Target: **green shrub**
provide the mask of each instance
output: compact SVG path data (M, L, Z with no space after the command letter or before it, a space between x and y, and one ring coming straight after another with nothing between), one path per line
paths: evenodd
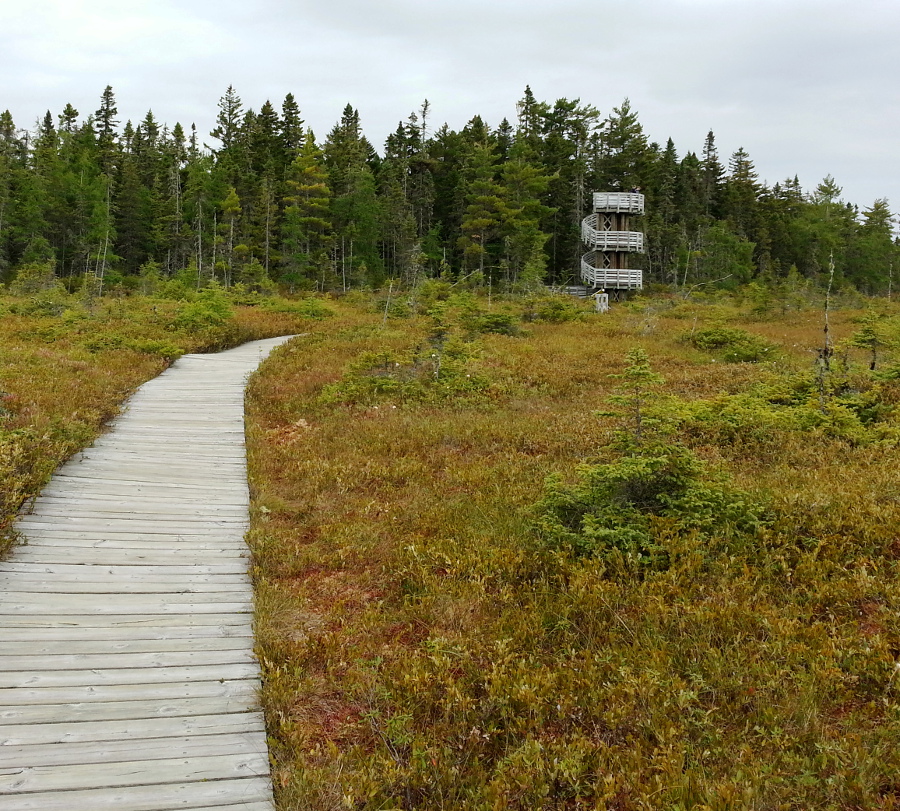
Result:
M495 334L500 334L512 336L518 335L520 331L516 318L512 314L497 312L485 312L474 310L463 314L460 319L461 325L472 333Z
M272 312L296 315L300 317L318 320L334 316L334 311L322 303L320 299L311 297L298 300L291 300L279 298L268 299L262 303L263 308Z
M439 346L429 346L414 352L364 352L350 367L341 381L323 388L321 399L322 403L338 403L358 405L373 405L382 402L435 402L460 397L482 396L489 388L490 382L476 366L478 347L451 336Z
M10 292L17 296L32 296L62 289L62 285L55 273L55 261L39 262L26 264L19 268L13 281L10 286Z
M198 294L195 300L182 304L175 319L175 326L188 331L196 331L211 327L220 327L230 320L232 316L232 312L225 294L218 288L211 287L203 290Z
M717 325L694 332L684 336L688 343L701 350L719 353L726 362L742 362L753 363L771 359L774 355L775 346L761 338L740 329L726 327Z
M578 299L564 294L546 297L531 297L526 300L523 316L524 321L544 321L550 323L562 323L577 320L584 317L585 311Z
M750 496L708 476L704 465L688 450L680 446L660 444L637 450L613 463L581 466L575 484L565 484L555 475L548 479L543 497L536 505L537 528L541 538L550 548L566 550L577 556L588 555L606 559L612 554L623 556L632 567L655 570L667 568L670 559L660 537L673 532L692 533L727 540L755 533L763 524L763 512Z
M155 355L169 361L173 361L180 357L185 351L174 343L163 339L151 339L133 339L126 342L127 348L144 354Z

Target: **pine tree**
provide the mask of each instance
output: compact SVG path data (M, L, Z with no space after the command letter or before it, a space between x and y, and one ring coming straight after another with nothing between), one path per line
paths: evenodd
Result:
M224 257L221 267L223 282L226 288L231 286L235 279L235 249L237 242L242 213L241 203L235 188L230 187L225 198L220 205L222 213L222 218L219 228L223 237L224 247Z
M539 161L547 174L553 176L546 202L552 211L543 227L551 236L548 246L550 277L556 281L568 280L579 272L582 249L580 236L581 222L588 212L590 190L606 188L598 178L597 154L598 132L600 125L600 112L591 105L582 105L579 99L570 100L564 98L558 99L543 119L543 139Z
M300 114L300 110L292 93L287 93L282 104L282 114L280 126L284 151L289 165L297 156L303 145L304 130L303 126L304 122Z
M79 113L70 103L67 103L63 111L59 116L59 130L70 134L75 130Z
M541 140L545 117L549 111L548 104L537 101L530 87L526 85L523 97L517 104L517 126L516 135L519 142L525 144L534 155L540 151Z
M720 189L724 176L724 169L719 161L718 152L715 142L715 137L711 129L705 139L701 160L701 187L703 210L706 215L711 216L715 214L719 200Z
M553 212L542 202L553 178L525 159L526 149L521 150L524 155L517 155L518 148L514 147L510 159L502 166L500 180L503 202L501 223L503 242L503 260L507 286L510 289L518 285L523 275L529 274L529 283L537 281L547 263L543 248L550 236L541 230L541 224Z
M211 131L210 135L221 142L221 151L227 151L233 146L238 136L243 115L243 104L233 86L229 85L224 96L218 102L219 111L216 118L216 127Z
M112 176L117 151L116 134L116 128L118 124L116 117L118 113L114 93L112 87L108 85L103 92L99 109L95 112L95 122L97 137L97 143L100 159L100 165L103 172L108 176Z
M886 198L876 199L863 213L862 221L856 230L855 238L848 253L846 275L852 284L870 295L885 291L893 262L899 257L893 234L893 216Z
M281 127L281 122L271 102L267 100L262 106L252 121L252 130L249 135L250 162L253 171L259 178L281 179L288 162Z
M467 204L461 225L462 236L458 240L463 253L464 271L471 272L477 270L489 283L493 282L494 271L502 245L498 241L502 221L506 213L504 191L497 179L496 155L493 146L488 144L477 144L467 168L466 200Z
M332 212L335 232L335 267L340 269L340 283L344 285L344 278L352 279L357 272L375 287L384 279L384 265L379 244L382 209L376 194L376 178L370 166L372 147L362 134L358 112L349 103L344 109L341 119L330 132L324 144L324 160L333 196ZM319 279L321 285L333 283L323 277Z
M731 224L734 231L747 239L754 239L757 235L758 224L757 219L758 199L761 189L753 163L746 151L741 146L732 156L729 162L729 174L722 189L721 212Z
M284 218L281 229L283 237L282 261L283 267L282 279L293 286L313 287L322 269L328 264L328 253L333 244L332 224L330 214L331 192L327 184L328 176L324 166L324 155L317 145L312 130L307 130L300 153L294 160L288 170L286 184L288 192L284 200L285 205Z
M630 100L626 98L619 107L615 107L604 123L601 133L601 145L603 158L597 179L601 188L608 189L620 189L628 191L634 188L642 188L648 185L651 154L643 128L638 119L637 113L632 110Z

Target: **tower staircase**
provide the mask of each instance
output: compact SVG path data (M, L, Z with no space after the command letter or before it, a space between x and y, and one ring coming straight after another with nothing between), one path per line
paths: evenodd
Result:
M598 192L593 194L593 212L582 221L582 241L590 250L581 257L581 279L586 288L594 290L636 290L642 288L642 270L629 267L629 254L644 252L644 233L630 230L632 216L644 214L644 195L636 192Z

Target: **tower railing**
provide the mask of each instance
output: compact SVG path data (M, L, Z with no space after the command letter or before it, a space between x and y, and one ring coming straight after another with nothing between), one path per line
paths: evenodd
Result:
M643 253L644 249L644 234L640 232L598 230L599 219L598 214L594 213L585 218L582 223L582 240L588 246L596 250L636 252Z
M604 289L642 289L642 271L638 269L631 269L627 268L621 269L596 267L597 255L593 252L582 255L581 266L581 278L583 283L589 287Z
M639 214L644 214L644 195L636 192L594 192L593 197L593 211Z

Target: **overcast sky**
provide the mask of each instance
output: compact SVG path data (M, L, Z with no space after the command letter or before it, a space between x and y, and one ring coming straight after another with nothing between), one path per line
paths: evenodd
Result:
M830 172L844 189L844 198L865 207L878 197L889 197L893 210L900 210L900 159L897 147L900 107L900 0L425 0L31 0L27 3L0 0L0 109L9 108L19 127L29 127L48 109L56 116L68 101L84 115L97 109L104 86L113 85L121 119L139 120L150 108L161 122L195 124L208 143L219 97L231 83L246 104L256 109L268 98L279 107L286 93L293 92L309 125L323 138L348 101L359 109L365 134L380 148L387 133L427 98L432 104L432 124L460 128L477 113L495 127L505 116L514 122L516 101L528 83L538 99L577 98L606 112L629 96L651 140L674 139L679 155L700 150L707 130L713 129L723 161L741 145L748 151L763 179L771 183L796 174L807 191Z

